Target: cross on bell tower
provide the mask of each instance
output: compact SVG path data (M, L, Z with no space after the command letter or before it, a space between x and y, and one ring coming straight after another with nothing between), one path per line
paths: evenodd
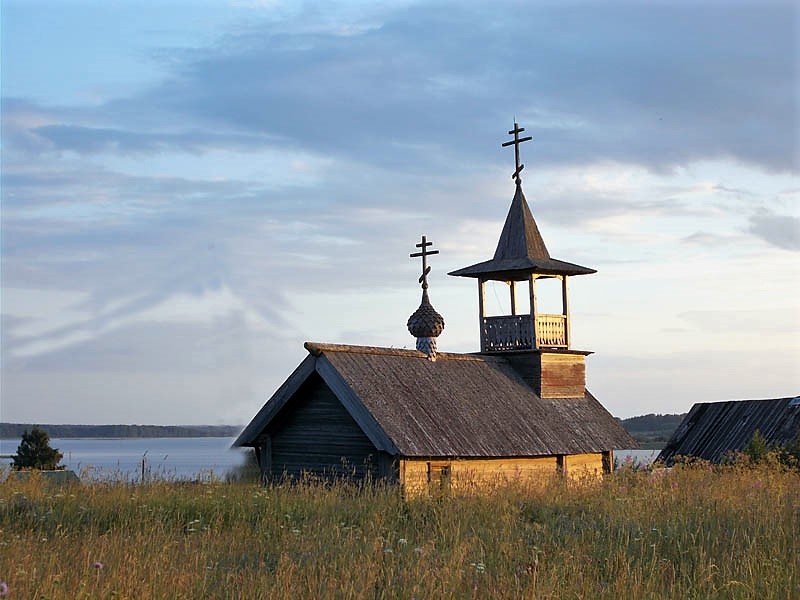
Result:
M524 164L520 164L520 156L519 147L521 143L532 140L531 135L520 139L519 134L525 131L525 128L520 128L516 122L514 124L514 128L507 133L510 135L514 135L514 139L510 141L501 144L502 147L506 147L513 144L515 149L515 170L511 177L515 180L517 186L520 186L522 181L520 176L521 172L524 168Z

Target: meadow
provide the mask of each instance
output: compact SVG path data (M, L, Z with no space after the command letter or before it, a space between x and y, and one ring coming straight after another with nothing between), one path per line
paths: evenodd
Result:
M0 594L19 599L60 598L540 598L698 598L799 598L800 474L773 462L754 466L679 465L670 471L625 469L602 480L566 481L556 477L535 487L504 485L482 495L403 500L395 487L308 483L262 486L251 483L213 481L200 484L162 480L139 484L105 481L57 487L34 477L27 481L5 480L0 487Z

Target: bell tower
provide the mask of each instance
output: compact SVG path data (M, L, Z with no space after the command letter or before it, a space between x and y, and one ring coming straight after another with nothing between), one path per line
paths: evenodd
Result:
M515 170L511 177L515 182L515 192L493 258L449 273L449 275L476 278L478 283L479 324L481 353L502 353L509 362L534 388L542 398L583 397L585 392L585 357L591 352L575 350L571 348L568 277L596 273L593 269L551 258L523 193L521 175L524 165L520 163L519 145L533 138L519 136L525 130L514 123L514 128L507 133L514 136L513 140L503 143L503 147L513 145L515 150ZM498 281L508 283L510 296L510 315L486 316L485 290L487 281ZM551 314L539 313L536 289L537 281L549 278L560 281L561 299L561 313ZM523 287L528 296L529 314L518 314L518 287Z

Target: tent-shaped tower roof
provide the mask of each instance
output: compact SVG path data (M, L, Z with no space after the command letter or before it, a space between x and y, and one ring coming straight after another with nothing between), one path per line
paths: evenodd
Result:
M530 273L549 275L579 275L596 273L594 269L551 258L529 207L522 189L521 181L518 181L513 199L493 258L449 273L449 275L498 280L525 280Z

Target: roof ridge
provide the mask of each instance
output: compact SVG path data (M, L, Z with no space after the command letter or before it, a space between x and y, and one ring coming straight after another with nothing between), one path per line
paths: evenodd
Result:
M694 404L702 404L704 405L711 404L740 403L765 402L790 401L798 397L797 395L793 397L765 398L744 399L722 400L714 400L702 402L698 402Z
M317 356L325 352L340 352L354 354L373 354L387 356L397 356L411 358L427 359L427 355L415 349L395 348L391 348L372 346L364 346L343 344L325 343L306 341L303 345L310 354ZM441 352L437 352L437 359L459 360L470 361L483 361L488 357L471 354Z

